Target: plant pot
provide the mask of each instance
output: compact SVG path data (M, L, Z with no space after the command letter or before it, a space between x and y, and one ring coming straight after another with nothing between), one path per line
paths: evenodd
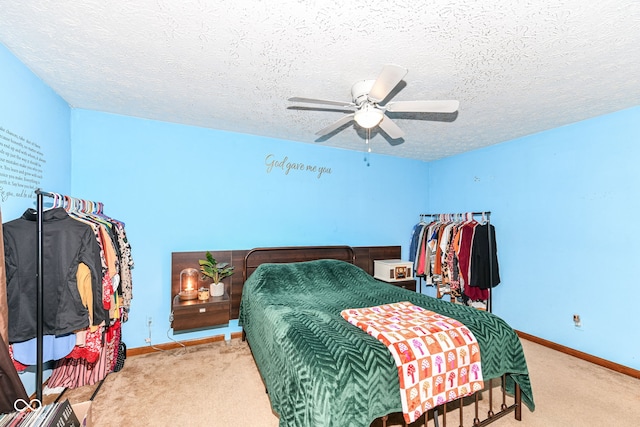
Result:
M221 283L211 283L210 286L210 290L211 296L220 296L224 295L224 283L220 282Z

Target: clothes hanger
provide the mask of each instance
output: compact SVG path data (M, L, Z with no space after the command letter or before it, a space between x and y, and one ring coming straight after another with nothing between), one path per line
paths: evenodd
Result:
M465 223L466 224L472 224L477 222L474 217L474 216L473 212L468 212L466 213L467 219Z
M51 208L52 209L58 208L59 206L60 195L57 193L51 193L53 197L53 202Z

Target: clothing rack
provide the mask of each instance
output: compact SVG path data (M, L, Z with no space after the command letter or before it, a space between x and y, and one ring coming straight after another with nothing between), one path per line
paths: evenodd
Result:
M428 214L420 214L420 221L423 221L427 218L442 218L440 219L449 218L467 218L470 216L476 216L481 215L488 225L490 225L490 221L491 211L480 211L476 212L452 213ZM490 286L488 289L489 296L487 300L487 311L492 313L492 289ZM491 226L488 229L488 245L489 253L492 254L492 235ZM489 273L490 283L493 283L493 267L492 262L489 262ZM422 287L420 284L420 290Z
M43 310L44 284L43 267L44 263L43 248L44 244L43 227L43 197L55 198L54 206L60 200L65 200L76 203L80 203L84 206L96 206L99 213L102 209L102 203L73 198L55 193L46 192L36 188L35 192L37 197L36 204L37 240L37 252L36 256L37 268L37 277L36 332L36 376L35 380L36 392L36 399L42 403L43 373L43 334L44 336L43 323L44 317Z

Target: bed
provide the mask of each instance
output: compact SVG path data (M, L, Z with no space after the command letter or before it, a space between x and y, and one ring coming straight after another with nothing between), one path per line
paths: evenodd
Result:
M312 259L323 255L315 248L313 257L305 256L305 248L268 248L249 251L244 262L244 280L239 319L270 398L272 409L278 414L280 427L325 426L369 426L376 422L386 426L387 415L402 411L399 390L398 370L388 349L377 340L345 321L340 314L343 309L406 301L460 321L473 332L478 341L482 357L482 371L489 393L493 395L493 378L504 381L499 387L503 396L500 411L494 413L491 402L486 420L479 420L477 403L484 398L477 392L475 398L476 408L470 425L485 425L512 411L519 420L522 402L533 410L534 404L525 357L517 334L501 319L490 313L440 300L380 282L355 265L352 251L347 246L337 255L334 247L331 251L332 259ZM439 416L448 409L444 406L424 416L424 424L431 418L437 425ZM467 404L462 400L458 403L462 425L462 410ZM508 406L505 395L515 396L514 403Z

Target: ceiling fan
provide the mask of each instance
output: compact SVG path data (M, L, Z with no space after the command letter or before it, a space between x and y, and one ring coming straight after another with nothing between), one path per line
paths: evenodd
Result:
M291 97L288 101L320 104L343 107L343 109L354 110L354 112L346 115L333 123L318 131L316 135L323 136L329 134L337 129L353 120L361 127L365 129L371 129L378 125L391 139L398 139L404 137L404 132L384 113L388 112L397 113L413 112L424 113L452 113L458 110L459 100L405 101L388 102L382 106L381 104L409 71L406 68L396 65L388 64L383 67L382 71L376 80L364 80L356 83L351 87L352 102L345 102L299 97Z

